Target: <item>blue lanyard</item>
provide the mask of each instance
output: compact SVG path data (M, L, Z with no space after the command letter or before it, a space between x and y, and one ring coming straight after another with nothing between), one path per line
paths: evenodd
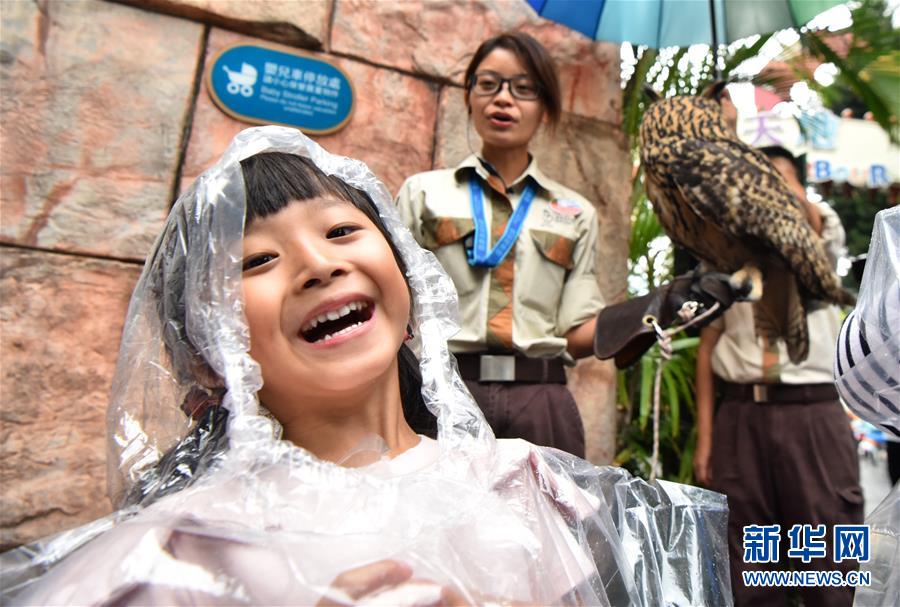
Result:
M472 212L475 226L474 243L471 249L467 250L468 263L472 266L485 267L495 267L505 259L520 234L527 214L535 194L535 187L533 181L529 181L523 192L518 205L507 224L503 234L492 249L488 251L489 231L485 218L483 190L478 176L473 172L469 181Z

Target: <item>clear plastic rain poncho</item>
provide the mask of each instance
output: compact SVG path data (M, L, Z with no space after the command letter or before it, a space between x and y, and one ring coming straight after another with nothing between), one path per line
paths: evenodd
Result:
M890 435L900 439L900 206L876 213L873 231L856 305L843 326L835 366L836 385L845 403L861 418L880 427Z
M387 190L361 162L329 154L295 129L261 126L240 132L218 163L202 175L176 203L146 265L129 307L109 412L110 491L118 512L91 524L7 553L2 559L4 599L18 604L316 604L439 605L442 588L452 588L470 604L611 605L731 605L726 536L727 509L724 495L663 481L650 485L618 468L599 468L573 456L517 440L496 440L459 376L445 342L456 330L456 290L433 256L419 247L400 221ZM241 304L241 272L245 193L240 160L267 150L308 156L320 169L369 194L407 267L413 302L411 346L420 362L423 397L439 426L432 454L408 471L383 456L377 436L347 456L369 453L370 464L350 468L319 459L304 449L279 438L279 425L259 404L256 394L262 383L259 367L248 355L249 338ZM413 579L352 595L335 579L343 573L386 558L408 564ZM201 389L195 380L202 372L220 379ZM183 309L183 323L172 321L169 307Z
M856 307L845 320L838 343L835 365L836 386L844 402L861 418L883 429L894 440L900 440L900 206L877 212ZM870 513L865 522L870 528L870 560L859 567L871 574L871 585L857 588L854 604L867 607L896 605L900 592L900 484L897 484L884 500Z

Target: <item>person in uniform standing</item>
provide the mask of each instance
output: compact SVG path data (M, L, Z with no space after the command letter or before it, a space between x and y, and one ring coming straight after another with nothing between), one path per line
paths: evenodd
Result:
M840 403L833 381L832 368L840 322L839 309L829 305L809 310L807 318L810 343L809 357L798 365L790 362L783 341L771 342L755 333L752 303L738 302L702 331L696 364L696 381L698 437L694 460L695 478L702 484L729 496L729 552L736 605L788 605L788 587L744 585L743 571L772 569L787 570L790 565L801 569L846 571L857 566L856 561L833 562L832 532L834 524L860 524L863 519L863 503L856 450L849 421ZM826 203L814 204L807 200L795 157L782 147L762 148L806 208L810 224L822 236L833 263L843 247L844 231L837 215ZM780 524L780 552L773 563L747 563L743 549L745 526ZM826 525L827 556L803 564L802 559L785 558L790 545L788 531L795 525ZM808 587L800 589L805 605L851 605L853 588ZM713 416L714 376L721 381L722 402Z
M511 31L486 40L477 49L465 73L465 97L470 123L482 140L481 153L471 155L454 168L420 173L407 179L396 198L402 218L418 242L435 254L458 288L461 331L449 342L465 381L498 438L524 438L536 444L559 448L581 457L585 454L583 425L576 404L566 385L565 366L591 353L595 319L603 305L596 277L597 218L593 207L584 197L543 175L528 149L540 125L556 126L562 113L557 72L546 49L530 35Z

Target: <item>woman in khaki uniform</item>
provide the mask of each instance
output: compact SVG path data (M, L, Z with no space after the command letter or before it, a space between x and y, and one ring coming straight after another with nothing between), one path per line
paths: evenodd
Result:
M566 384L565 366L591 353L595 318L602 304L595 274L595 250L598 228L593 206L577 193L546 177L538 168L528 148L541 123L555 126L561 114L560 91L557 74L547 51L529 35L512 31L487 40L479 46L465 73L465 98L471 123L483 142L480 154L470 156L454 168L420 173L405 181L397 200L402 217L420 245L434 252L459 290L461 331L450 343L464 379L498 438L522 438L584 457L584 431L579 413Z

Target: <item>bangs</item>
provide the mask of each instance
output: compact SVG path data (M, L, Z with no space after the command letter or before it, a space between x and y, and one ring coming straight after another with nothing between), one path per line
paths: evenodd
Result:
M246 208L245 227L254 221L275 214L293 202L320 197L331 197L348 202L361 211L370 219L387 241L402 272L406 276L406 265L378 212L375 204L366 192L350 186L336 176L327 175L307 157L281 152L263 152L241 161L246 194Z
M245 184L247 204L246 209L246 224L250 224L255 218L262 218L277 213L291 202L329 196L348 201L371 217L374 206L366 193L349 186L337 177L326 175L309 159L298 155L275 152L256 154L242 161L241 166Z

